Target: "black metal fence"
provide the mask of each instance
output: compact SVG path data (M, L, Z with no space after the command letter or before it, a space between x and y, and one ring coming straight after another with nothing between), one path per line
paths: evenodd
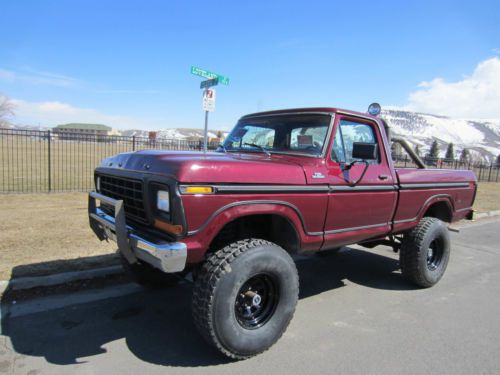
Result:
M475 162L470 160L462 161L455 159L448 159L424 157L422 159L424 163L428 168L443 169L461 169L474 171L478 181L489 182L500 182L500 164L496 163L489 163ZM412 168L417 166L408 155L398 157L393 155L393 161L396 167L403 168Z
M146 137L126 136L112 136L83 133L72 133L58 134L51 131L0 129L0 193L51 192L76 191L88 191L93 189L93 171L101 160L121 152L149 149L176 150L202 150L203 142L198 140L170 139L161 139L153 140ZM208 149L214 149L218 146L219 142L212 142L208 144Z
M63 135L48 131L0 129L0 193L51 192L76 191L88 191L93 189L93 171L103 158L122 152L150 149L175 150L201 150L203 145L199 140L191 141L180 139L162 139L152 140L146 137L109 136L84 133L67 133ZM500 169L498 164L484 164L469 162L464 163L454 160L431 159L427 158L424 162L432 168L463 169L472 169L480 181L500 181ZM413 163L408 156L393 158L398 167L414 167ZM218 142L209 143L209 149L214 149L218 146Z

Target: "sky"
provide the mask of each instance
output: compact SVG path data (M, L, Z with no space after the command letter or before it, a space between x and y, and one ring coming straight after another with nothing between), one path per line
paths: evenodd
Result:
M8 96L15 105L13 123L46 127L69 122L102 123L120 129L156 130L175 127L202 128L204 123L200 83L203 79L189 73L192 65L229 77L230 84L216 86L217 98L215 112L209 114L209 128L228 130L246 113L283 108L325 106L365 111L369 103L377 101L384 107L395 107L460 118L500 118L500 1L492 1L291 1L126 1L88 0L56 1L0 0L0 95Z

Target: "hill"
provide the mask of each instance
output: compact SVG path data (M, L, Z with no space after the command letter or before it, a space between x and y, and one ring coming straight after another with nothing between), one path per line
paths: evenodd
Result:
M395 109L391 109L382 111L381 117L387 121L392 130L393 134L399 135L407 139L412 145L419 145L423 155L428 152L433 141L437 140L440 151L440 157L444 157L448 143L453 143L457 159L463 148L467 148L471 151L471 155L477 159L487 162L494 162L497 156L500 155L500 120L455 119L447 117Z

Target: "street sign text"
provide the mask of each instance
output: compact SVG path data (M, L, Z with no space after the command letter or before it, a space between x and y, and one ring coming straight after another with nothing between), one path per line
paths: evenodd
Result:
M229 83L229 78L200 68L199 67L191 66L191 74L192 74L203 77L208 79L212 79L217 78L219 83L226 85L230 84Z

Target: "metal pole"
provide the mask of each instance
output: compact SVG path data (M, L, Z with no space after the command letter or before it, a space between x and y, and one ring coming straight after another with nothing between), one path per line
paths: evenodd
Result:
M51 132L49 129L47 132L48 141L47 146L48 144L48 192L50 193L52 189L51 188Z
M208 111L205 111L205 117L204 134L204 139L203 152L206 153L207 151L208 130Z

